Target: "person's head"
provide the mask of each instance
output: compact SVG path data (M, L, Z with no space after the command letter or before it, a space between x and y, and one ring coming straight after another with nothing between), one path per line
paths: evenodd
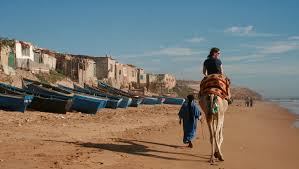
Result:
M209 57L215 58L219 58L220 54L220 49L215 47L214 47L212 48L211 48L210 52Z
M189 103L193 101L194 100L194 96L191 94L187 96L188 101Z

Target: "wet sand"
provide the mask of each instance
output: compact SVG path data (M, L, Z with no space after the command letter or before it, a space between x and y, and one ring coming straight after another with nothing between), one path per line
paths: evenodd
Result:
M205 122L203 128L199 125L197 138L194 143L194 149L187 149L182 143L182 131L177 119L177 114L180 107L167 105L143 106L135 108L111 110L107 109L101 111L96 115L88 115L77 113L69 113L65 115L37 112L20 113L0 111L0 168L52 168L75 169L92 168L138 169L143 168L152 169L204 168L228 168L233 169L246 168L250 169L255 168L281 168L292 169L298 168L299 151L299 129L291 126L296 117L286 110L274 104L266 102L257 102L253 108L247 108L236 103L230 107L225 116L223 152L225 158L225 162L217 162L215 166L208 163L209 158L210 146L208 139L209 134Z

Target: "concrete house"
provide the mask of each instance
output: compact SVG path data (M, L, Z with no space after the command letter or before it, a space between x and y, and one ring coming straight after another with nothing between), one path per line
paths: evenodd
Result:
M56 62L55 53L50 51L46 49L37 48L35 49L34 50L34 61L38 63L44 64L45 65L51 70L55 70L56 68Z
M8 75L16 73L15 72L14 70L16 67L15 48L15 44L14 40L2 39L0 39L0 66L4 72L4 73Z
M117 78L116 76L117 74L116 65L117 61L110 56L107 56L103 57L93 57L94 62L95 60L96 66L96 75L97 79L102 80L113 82L115 82Z
M142 87L146 87L147 80L146 79L146 74L143 68L137 68L137 82L138 88Z
M131 85L135 87L137 87L137 85L138 73L137 73L138 71L136 67L136 66L129 64L127 64L123 67L125 67L124 71L125 71L127 76L125 78L125 83L129 83Z
M2 45L1 44L1 58L2 68L6 70L8 70L8 68L18 68L28 70L34 72L32 73L39 72L49 72L49 67L43 64L41 59L39 58L38 53L34 52L34 50L36 47L31 44L32 43L22 41L14 40L0 40ZM4 41L6 45L4 45Z
M169 74L158 74L157 76L157 80L158 82L163 84L163 87L167 89L171 89L175 87L176 83L176 78L173 76Z
M94 60L89 56L81 55L74 55L58 53L55 53L56 63L56 71L63 74L68 77L74 81L79 82L77 83L82 84L86 83L89 84L96 83L96 68Z

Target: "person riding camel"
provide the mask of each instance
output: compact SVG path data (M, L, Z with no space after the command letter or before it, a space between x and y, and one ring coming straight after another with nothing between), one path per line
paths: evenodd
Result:
M220 74L224 75L224 72L222 63L220 59L219 60L220 54L220 49L215 47L210 50L210 54L208 55L206 60L204 61L203 68L203 73L205 77L212 74ZM232 101L231 96L230 89L228 89L228 102L231 103ZM228 78L227 79L230 81Z

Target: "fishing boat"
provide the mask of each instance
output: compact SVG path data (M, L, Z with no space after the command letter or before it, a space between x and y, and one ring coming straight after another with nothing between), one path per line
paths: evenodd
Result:
M128 106L133 107L137 107L142 103L143 99L143 98L138 97L134 97L133 99L132 97L132 101L130 105Z
M73 103L71 109L84 113L92 114L96 114L101 108L105 108L107 103L107 101L108 99L91 96L79 94L75 94L73 98Z
M0 84L0 93L4 93L18 95L24 96L29 95L34 95L34 96L31 102L28 107L28 109L31 109L44 112L60 113L64 114L68 111L69 111L72 104L72 100L64 100L56 98L50 97L48 97L44 95L36 95L27 90L15 87L7 84L1 83Z
M72 99L74 95L73 93L55 86L54 86L40 82L35 81L27 79L24 78L22 82L23 86L24 89L28 90L33 93L37 95L45 95L45 96L57 98L65 100Z
M158 97L158 101L157 104L163 104L164 103L166 99L163 97Z
M73 103L72 109L77 110L75 111L80 111L91 114L95 114L99 109L104 108L107 106L108 102L109 102L107 98L99 97L100 96L91 95L81 92L78 91L78 90L67 87L62 85L58 85L58 87L68 91L70 92L74 92Z
M125 97L131 98L132 100L130 105L128 106L133 107L138 107L138 105L142 103L143 100L144 99L138 96L136 96L124 91L111 86L105 83L101 82L99 82L98 85L98 89L101 89L103 91L109 92L109 93L120 96Z
M117 96L105 93L102 91L96 88L90 86L86 84L85 83L84 88L87 89L93 93L93 94L102 95L106 96L108 99L113 101L115 102L114 104L113 102L114 106L117 100L117 107L120 108L126 108L131 104L132 100L132 99L127 97L121 96Z
M158 98L152 97L144 97L142 103L143 104L153 105L158 104L159 100Z
M78 92L87 94L93 96L104 98L106 98L107 99L106 108L110 108L115 109L119 107L120 103L122 100L122 98L118 99L120 98L115 98L109 97L106 95L102 93L89 90L90 89L84 88L74 84L74 90Z
M25 113L24 112L26 111L27 107L31 102L34 96L30 95L21 96L23 95L4 94L0 93L0 109L10 111L16 111Z
M185 99L181 98L167 97L165 97L165 99L164 104L168 104L181 105L185 102Z
M24 84L27 88L30 91L36 94L40 94L47 95L51 97L57 98L65 100L72 99L72 103L71 110L79 111L79 112L91 114L95 114L101 108L105 108L108 99L95 97L83 94L75 93L74 92L65 90L58 87L46 84L40 82L36 82L31 80L24 80Z

